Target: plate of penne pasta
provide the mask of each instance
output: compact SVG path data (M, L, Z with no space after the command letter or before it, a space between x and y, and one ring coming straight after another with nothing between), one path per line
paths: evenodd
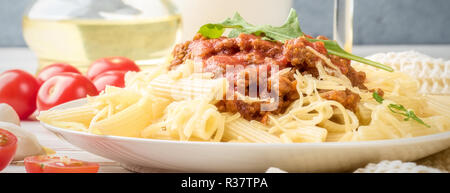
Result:
M286 144L280 143L237 143L186 141L182 141L151 139L117 136L101 135L58 127L43 122L43 126L77 147L97 155L120 162L122 166L136 172L264 172L270 167L276 167L289 172L339 172L352 171L369 163L374 163L384 160L397 160L410 161L419 159L448 148L450 144L450 132L436 134L418 137L397 139L356 142L295 143ZM58 106L54 110L73 108L79 107L86 103L86 98Z
M448 96L442 96L440 102L426 93L426 83L418 81L417 72L427 70L429 65L437 67L434 73L444 72L433 79L442 79L441 83L433 84L433 93L440 91L447 92L449 63L419 63L421 54L379 55L373 60L356 56L343 50L337 43L323 36L312 37L303 33L299 27L296 12L292 10L285 25L279 27L267 26L256 26L246 23L238 13L221 23L203 25L194 39L175 45L171 60L152 69L139 72L128 72L125 76L125 88L108 86L99 95L60 105L39 114L38 118L45 127L82 149L119 162L136 171L142 171L146 168L158 168L173 171L196 172L263 172L270 167L276 167L289 172L331 172L348 171L371 162L386 160L412 161L432 154L450 147L450 107ZM224 36L225 28L230 28L229 34ZM413 74L403 73L403 67Z

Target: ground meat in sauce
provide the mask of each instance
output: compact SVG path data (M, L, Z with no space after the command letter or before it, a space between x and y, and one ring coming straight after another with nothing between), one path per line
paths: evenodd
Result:
M335 90L327 91L320 93L320 96L328 100L333 100L338 102L342 104L344 107L353 111L355 111L357 105L360 100L360 96L358 94L354 93L347 89L345 90Z
M235 95L234 100L223 100L219 101L216 105L219 111L224 112L229 112L234 113L239 112L245 119L250 120L255 120L260 121L264 123L267 121L269 111L261 111L261 104L271 105L275 105L274 103L264 102L259 102L247 103L241 100L238 100ZM270 113L275 114L283 113L291 103L299 98L298 92L296 90L296 82L293 76L293 72L289 72L280 76L278 84L274 85L279 88L274 88L279 92L272 97L278 97L278 103L274 111L270 111ZM248 79L244 82L250 82L247 84L252 84ZM246 93L248 93L248 87L246 87ZM268 90L270 92L272 88L269 87ZM266 83L265 85L270 85L270 83Z
M333 64L337 66L343 74L347 76L354 86L365 89L364 82L366 77L364 72L359 72L352 68L349 60L328 54L322 42L310 42L304 36L286 41L285 43L263 40L259 37L248 34L241 34L235 38L229 38L223 37L215 39L209 39L197 34L192 41L188 41L184 43L176 45L173 51L173 59L169 68L172 69L187 60L202 61L204 72L212 72L216 78L221 77L225 77L227 65L235 66L240 65L245 66L244 70L237 70L227 79L235 81L240 73L246 73L252 67L266 67L270 78L270 69L276 66L281 70L288 67L298 70L303 74L311 74L317 78L318 72L315 66L316 62L321 59L306 47L308 46L329 58ZM267 116L269 112L261 111L261 102L247 103L241 100L235 99L233 100L222 100L216 104L220 112L230 112L234 113L239 112L246 120L257 120L263 122L267 121ZM288 106L299 97L295 87L296 83L293 77L293 71L280 76L279 85L277 85L279 104L278 109L269 113L276 114L283 113ZM360 99L359 95L351 92L350 90L340 91L330 91L320 90L322 97L330 100L334 100L342 104L348 109L355 110L356 106ZM258 84L258 82L252 82L246 77L245 82L235 82L230 88L231 91L237 84L245 84L246 88L246 93L240 93L248 96L248 85L253 84ZM324 36L320 36L316 39L328 39Z

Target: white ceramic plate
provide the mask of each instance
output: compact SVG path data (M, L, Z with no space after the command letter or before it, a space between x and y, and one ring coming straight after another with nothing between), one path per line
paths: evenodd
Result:
M349 142L341 143L337 142L319 143L279 144L224 143L202 142L185 142L126 137L97 135L60 128L43 123L43 126L65 139L70 143L87 151L121 163L122 165L135 171L153 171L146 168L157 168L180 172L263 172L270 167L277 167L289 172L338 172L349 171L364 166L368 163L384 160L392 160L413 161L438 152L450 147L450 132L419 137L391 140L386 140L363 142ZM86 100L82 99L60 105L53 109L60 109L78 106L84 104Z

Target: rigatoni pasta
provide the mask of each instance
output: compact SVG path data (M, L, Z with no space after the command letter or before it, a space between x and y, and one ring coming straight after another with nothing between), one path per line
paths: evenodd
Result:
M178 100L182 100L199 98L203 98L207 100L211 100L219 98L218 96L222 96L225 92L226 85L226 81L224 78L220 79L188 79L172 80L169 76L163 75L156 78L148 84L148 88L152 94L162 97L169 98L176 101Z
M114 114L107 116L107 113L99 114L102 117L91 123L89 128L93 133L97 133L107 135L117 135L131 137L139 137L142 130L155 120L159 118L163 115L163 109L169 104L169 100L163 98L159 98L154 96L143 96L138 102ZM108 107L103 108L107 109Z
M208 100L202 99L197 99L197 100L173 102L166 108L165 116L159 120L154 124L152 124L146 128L141 132L141 136L149 138L154 138L161 135L164 135L168 138L172 138L187 141L192 138L198 140L219 142L222 138L224 132L225 122L225 118L219 113L214 105L210 104Z
M279 143L281 142L280 138L272 134L267 131L262 129L253 123L239 117L238 113L237 116L233 117L227 121L226 127L223 138L223 141L232 141L234 140L242 142L265 143Z

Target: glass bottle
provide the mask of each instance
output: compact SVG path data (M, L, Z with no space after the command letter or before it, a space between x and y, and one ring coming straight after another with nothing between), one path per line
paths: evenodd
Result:
M23 18L23 32L24 38L28 45L35 53L40 61L38 70L49 64L60 62L68 63L77 67L80 71L85 72L90 64L99 58L113 56L124 56L134 60L142 67L150 67L165 61L173 47L180 37L181 18L177 10L170 0L35 0L28 8Z

